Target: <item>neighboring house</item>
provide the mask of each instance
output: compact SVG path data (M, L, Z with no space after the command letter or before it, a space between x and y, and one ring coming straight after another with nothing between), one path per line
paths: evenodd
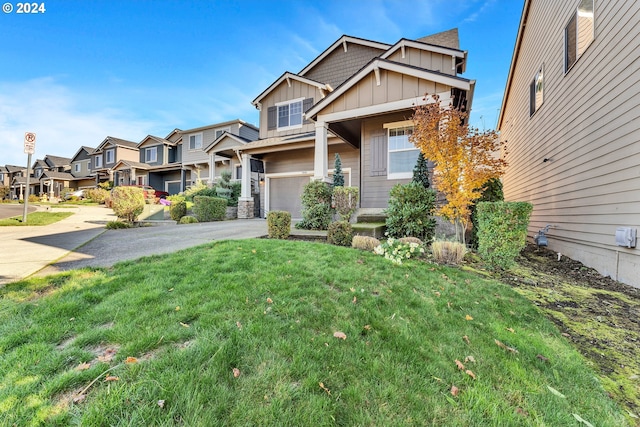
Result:
M173 195L181 191L182 166L181 161L182 155L181 138L175 137L179 131L174 129L167 137L175 140L148 135L138 145L139 157L137 161L125 160L120 160L114 168L119 177L118 185L150 185L157 190L166 191Z
M640 46L640 2L629 0L613 2L586 0L550 1L526 0L524 6L498 124L502 139L507 145L509 166L503 179L505 199L531 202L534 207L529 228L530 236L547 225L551 226L547 234L549 248L596 269L602 274L631 285L640 286L640 250L635 232L640 226L640 70L638 66Z
M182 141L183 189L190 187L200 181L206 184L213 184L223 168L227 168L234 171L239 159L232 152L233 148L241 146L247 142L257 140L259 132L258 128L239 119L202 127L181 131Z
M70 188L78 190L78 189L93 188L96 186L96 180L91 171L91 159L95 149L90 147L82 146L74 155L71 159L71 173L73 177L73 180Z
M36 187L32 194L41 195L47 195L49 198L60 197L64 188L70 188L70 182L73 181L73 176L70 172L71 168L71 158L48 155L42 160L37 160L33 167L34 175L34 179L31 183Z
M459 49L457 28L416 40L402 39L393 45L347 36L340 38L298 73L285 72L252 102L260 112L260 139L238 148L243 160L243 188L238 211L238 217L251 217L254 201L251 192L251 159L264 161L265 182L261 200L265 214L271 210L286 210L296 219L301 218L301 196L304 185L312 179L330 181L335 154L339 153L346 185L360 188L360 208L379 211L388 206L389 191L394 185L410 182L419 151L409 140L413 128L412 115L415 106L426 102L424 94L438 94L445 105L449 103L470 110L475 81L459 77L466 67L467 52Z
M4 198L11 199L10 186L10 178L8 169L4 165L0 165L0 187L2 187L6 188L6 194L3 193L1 198Z
M96 184L107 181L113 181L115 185L122 185L125 180L112 170L120 160L127 160L137 162L139 158L138 144L134 142L107 136L91 155L91 172L95 180Z
M9 165L5 165L6 173L4 180L4 182L7 182L10 189L10 193L9 197L13 200L14 199L23 199L25 192L26 178L26 174L27 168L22 166Z

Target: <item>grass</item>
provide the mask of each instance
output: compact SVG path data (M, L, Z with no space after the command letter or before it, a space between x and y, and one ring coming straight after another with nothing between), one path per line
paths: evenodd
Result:
M5 219L0 219L0 226L42 226L54 223L73 215L73 212L32 212L27 215L27 223L22 223L22 216L17 216Z
M576 426L583 420L598 426L628 426L622 412L607 395L585 361L540 311L508 286L464 271L411 260L398 267L371 253L318 243L258 239L217 242L168 255L119 264L110 269L80 270L10 284L0 290L0 425L259 425L278 426L329 425Z

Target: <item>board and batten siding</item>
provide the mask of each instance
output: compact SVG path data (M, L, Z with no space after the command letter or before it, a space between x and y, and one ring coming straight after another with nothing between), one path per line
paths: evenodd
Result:
M615 231L620 225L640 229L640 54L640 2L632 1L607 2L595 1L595 39L573 66L564 73L564 29L577 7L578 1L531 1L530 8L508 95L503 106L504 111L500 128L502 140L507 144L509 165L503 178L505 200L530 201L534 206L529 229L529 237L548 224L552 225L549 235L549 248L566 255L596 269L602 274L635 286L640 286L640 247L628 249L615 244ZM529 87L540 66L544 66L544 102L531 117L529 111Z
M269 120L268 115L269 111L269 107L273 107L277 104L296 99L302 98L307 99L311 98L315 104L320 100L322 95L320 90L316 87L290 78L291 87L285 80L262 100L262 105L260 113L260 138L263 139L280 136L284 136L307 133L315 131L315 124L305 120L300 128L291 129L283 131L279 131L276 129L269 129ZM277 118L277 110L276 112L276 120Z
M452 56L409 47L405 48L405 55L403 59L402 55L402 51L398 50L390 55L388 59L392 61L409 65L450 75L456 75L456 71L452 64Z

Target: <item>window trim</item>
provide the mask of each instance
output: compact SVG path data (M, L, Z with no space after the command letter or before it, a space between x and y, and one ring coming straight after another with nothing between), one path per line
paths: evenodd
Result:
M529 106L530 118L541 108L544 103L544 62L535 74L533 79L529 86L530 90L529 102ZM539 91L541 94L541 100L539 104L537 104L537 95Z
M564 71L565 75L571 70L595 39L595 0L579 0L575 9L564 28ZM580 9L584 2L590 3L592 15L590 29L591 30L590 39L581 48L580 43ZM570 26L575 26L575 45L571 47L574 49L575 58L571 64L569 64L569 36Z
M274 105L276 108L276 131L283 131L297 129L303 128L302 127L304 120L303 116L304 114L303 108L304 104L304 97L300 97L302 98L298 98L276 103ZM280 108L287 105L289 109L287 117L288 117L288 123L292 122L291 121L291 104L297 104L300 103L300 123L294 125L280 126Z
M203 140L203 135L202 131L197 133L189 134L188 137L188 147L189 151L191 151L202 150ZM199 136L200 144L199 148L197 145L197 141L194 140L194 146L192 149L191 144L191 137L196 137Z
M99 155L94 157L95 159L95 168L102 168L102 155Z
M112 148L105 151L105 156L106 156L105 160L105 164L110 164L115 162L115 149ZM109 159L111 156L111 162Z
M234 165L234 172L233 176L232 181L242 180L242 164L240 163ZM238 175L240 175L239 179L238 176Z
M149 147L145 149L145 163L155 163L158 161L157 158L158 147L156 146L152 146L154 147ZM150 153L153 153L153 158L150 158Z
M79 172L81 171L81 163L75 163L74 166L74 172L78 173Z
M387 148L387 180L407 179L411 179L413 175L413 170L416 165L412 166L410 171L404 172L391 172L391 154L401 152L415 151L419 152L420 150L411 143L414 148L392 149L391 144L390 131L394 129L407 128L414 128L414 124L412 120L407 120L399 122L387 123L383 124L383 128L386 130Z
M226 132L231 133L231 128L229 127L225 127L223 128L218 128L214 130L214 135L216 140ZM219 136L218 133L218 132L220 132Z

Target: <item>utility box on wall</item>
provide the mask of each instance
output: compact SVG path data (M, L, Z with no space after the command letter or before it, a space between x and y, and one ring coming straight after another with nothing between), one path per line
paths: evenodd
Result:
M630 248L636 248L636 229L627 227L618 227L616 230L616 245L625 247Z

